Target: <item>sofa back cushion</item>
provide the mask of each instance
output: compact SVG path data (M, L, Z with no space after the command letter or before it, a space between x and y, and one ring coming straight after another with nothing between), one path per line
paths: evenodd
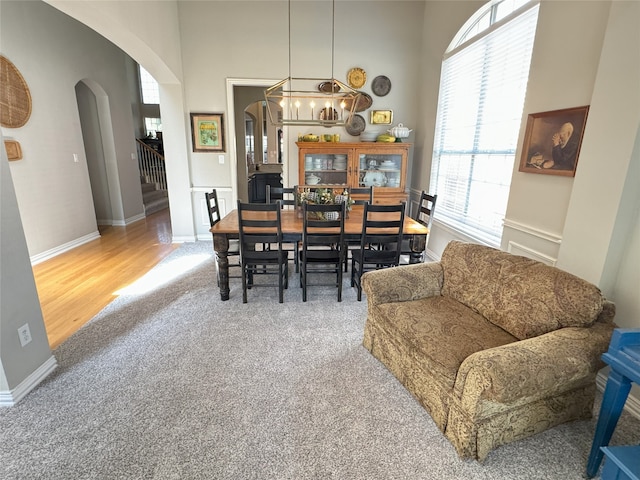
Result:
M441 259L444 275L442 294L450 296L481 314L488 320L519 339L530 338L565 327L587 327L593 324L602 310L604 299L599 289L594 285L562 270L525 257L513 255L503 251L480 245L452 241L446 246Z

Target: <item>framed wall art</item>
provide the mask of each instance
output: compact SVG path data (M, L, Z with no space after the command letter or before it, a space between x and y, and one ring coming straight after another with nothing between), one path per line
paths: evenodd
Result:
M224 119L223 113L191 113L192 144L194 152L225 152Z
M370 114L370 124L391 124L393 120L393 110L372 110Z
M520 172L567 176L575 176L580 149L588 114L589 106L580 107L530 114L528 118L519 169Z

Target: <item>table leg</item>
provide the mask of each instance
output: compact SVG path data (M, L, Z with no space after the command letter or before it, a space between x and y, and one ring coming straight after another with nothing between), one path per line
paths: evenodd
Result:
M631 387L630 379L611 369L604 393L597 425L587 465L587 476L590 478L596 475L603 457L603 453L600 447L608 445L622 411Z
M218 268L218 278L221 300L225 301L229 299L230 290L229 287L229 264L228 259L229 239L227 234L219 233L213 234L214 249L216 253L216 257Z
M416 234L412 236L410 243L411 247L411 252L409 260L410 264L420 263L423 261L423 257L426 247L426 235Z

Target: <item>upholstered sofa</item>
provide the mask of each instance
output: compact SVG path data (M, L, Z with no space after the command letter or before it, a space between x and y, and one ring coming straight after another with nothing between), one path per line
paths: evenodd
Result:
M460 457L484 460L490 451L501 445L530 436L567 421L591 418L596 387L595 376L603 364L600 357L607 349L613 329L614 305L605 299L597 287L569 273L536 261L488 247L454 241L447 245L440 261L367 272L363 277L363 289L367 296L368 312L363 343L419 401L453 445Z

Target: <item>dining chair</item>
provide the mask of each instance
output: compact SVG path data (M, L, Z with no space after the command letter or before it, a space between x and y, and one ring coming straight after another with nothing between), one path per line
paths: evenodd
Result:
M217 193L217 189L213 189L212 192L205 192L206 206L211 228L221 220L221 215ZM241 267L240 260L240 245L238 239L230 239L227 256L229 268L236 267ZM216 275L218 286L220 280L219 276L218 261L218 257L214 247L214 252L216 255ZM239 274L234 275L229 275L229 278L240 278Z
M365 203L373 204L373 187L371 186L369 187L358 187L349 189L351 197L354 201L353 205L357 205L364 206ZM348 269L349 259L349 250L353 248L359 248L360 244L359 240L346 240L346 252L344 266L344 270L346 273ZM353 199L353 195L364 195L364 198Z
M281 224L281 206L279 201L269 204L245 203L238 200L238 214L243 295L243 303L247 303L247 289L254 287L271 286L270 284L254 283L254 275L274 275L278 277L278 283L279 303L283 303L284 297L284 289L288 288L288 256L282 247L283 239ZM258 244L267 244L273 246L269 249L255 249Z
M354 205L363 205L367 202L373 205L373 187L358 187L349 189L350 194L354 201ZM353 195L363 195L366 197L357 199L353 198Z
M437 195L429 195L426 191L422 191L418 208L413 218L418 222L430 229L433 219L437 199ZM410 256L413 252L412 248L414 240L412 236L410 239L403 239L402 243L401 252L400 264L406 264L410 263ZM421 258L423 262L426 260L426 254L423 250ZM387 247L396 248L392 244ZM404 260L408 257L409 255L409 260Z
M400 204L390 205L376 205L367 203L364 207L362 233L359 248L351 251L352 258L351 265L351 286L357 286L357 300L361 302L362 292L361 276L367 271L398 266L399 262L403 232L405 212L405 201ZM395 244L395 250L384 247L388 244Z
M340 303L342 299L342 282L343 278L342 269L345 254L344 231L344 223L346 215L346 204L315 204L303 203L303 221L302 246L299 253L300 269L300 281L303 292L303 302L307 302L307 286L338 286L337 298ZM312 284L309 281L309 274L335 274L335 281L331 283L319 276L317 281Z
M274 203L279 200L281 201L282 208L295 209L296 201L297 186L291 187L273 187L269 185L266 185L266 203ZM300 243L299 240L299 236L294 234L291 235L283 234L283 243L293 245L293 248L285 248L286 253L293 252L293 256L295 271L298 272L299 268L298 252Z

